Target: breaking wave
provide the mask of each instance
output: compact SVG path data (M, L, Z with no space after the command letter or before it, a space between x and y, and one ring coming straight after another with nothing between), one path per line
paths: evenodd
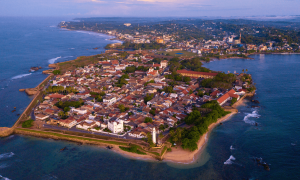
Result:
M232 144L230 147L230 150L234 150L236 148L233 148Z
M0 180L11 180L9 178L5 177L4 177L0 175Z
M247 114L244 118L244 122L252 125L255 125L256 122L254 120L248 119L252 117L253 118L259 118L260 116L255 109L252 113L245 113Z
M23 74L15 76L11 78L13 80L25 77L31 75L31 73L27 74Z
M13 152L8 153L0 154L0 161L2 159L9 158L15 155Z
M224 163L224 164L229 165L235 163L233 161L237 159L235 157L231 155L229 158L230 159L227 159Z
M55 61L61 58L61 56L59 57L53 58L48 60L49 64L51 64L55 63Z

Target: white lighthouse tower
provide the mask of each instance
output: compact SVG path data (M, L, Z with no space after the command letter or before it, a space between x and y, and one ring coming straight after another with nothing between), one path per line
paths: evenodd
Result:
M154 144L156 144L156 132L155 128L153 128L152 135L152 139Z

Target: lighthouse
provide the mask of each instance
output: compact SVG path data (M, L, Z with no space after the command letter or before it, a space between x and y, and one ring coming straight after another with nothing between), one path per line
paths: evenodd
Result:
M153 128L152 135L152 140L155 145L156 143L156 132L155 128Z

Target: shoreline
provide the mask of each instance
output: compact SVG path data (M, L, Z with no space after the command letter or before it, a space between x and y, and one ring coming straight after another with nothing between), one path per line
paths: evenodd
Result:
M201 136L197 144L198 148L197 150L190 152L192 151L185 150L180 147L177 147L177 149L172 148L172 152L168 152L164 157L163 161L169 161L175 163L186 164L190 164L194 163L197 158L201 155L209 138L209 136L211 132L216 126L225 121L230 120L231 116L232 116L237 113L237 110L231 110L231 113L221 118L219 118L217 122L210 125L209 124L208 131L208 132Z

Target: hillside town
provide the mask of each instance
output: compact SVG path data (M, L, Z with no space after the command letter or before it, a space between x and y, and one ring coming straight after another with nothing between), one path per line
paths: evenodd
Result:
M163 142L159 141L167 134L170 128L178 126L185 126L184 120L195 108L199 108L205 103L216 100L220 106L230 106L241 98L249 91L253 91L251 75L244 72L239 74L237 73L205 72L193 71L190 69L172 69L172 64L175 60L184 62L184 59L178 59L162 60L158 63L153 63L153 57L144 52L138 51L128 51L124 58L120 57L121 52L117 53L111 53L96 63L81 67L56 75L48 84L43 101L37 105L34 111L35 120L41 123L44 127L51 128L58 128L73 131L77 131L91 133L96 133L123 138L145 139L152 134L153 144L159 144ZM204 83L213 85L220 82L217 80L219 76L230 77L229 88L215 87L209 87ZM107 60L113 57L119 60ZM198 59L193 60L201 63ZM171 79L174 75L175 80Z

